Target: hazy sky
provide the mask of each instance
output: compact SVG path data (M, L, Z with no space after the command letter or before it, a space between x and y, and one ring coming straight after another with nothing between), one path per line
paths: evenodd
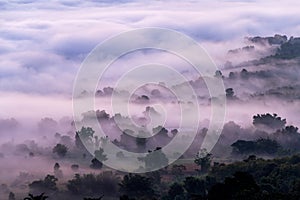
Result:
M300 31L300 14L299 10L300 2L296 0L274 1L267 0L229 1L212 1L208 0L198 1L191 0L187 1L139 1L121 0L117 1L107 0L91 0L87 1L71 0L55 0L51 1L37 0L17 0L5 1L1 0L0 5L0 96L5 101L0 102L0 117L6 116L10 106L20 106L32 103L29 97L33 95L42 95L51 96L54 101L59 100L59 95L71 96L74 78L84 58L97 44L110 37L121 32L135 28L154 27L171 28L182 32L190 36L205 46L214 59L218 59L218 51L225 52L230 46L234 47L238 46L245 36L284 34L297 36ZM225 48L221 50L213 48L213 44L222 44Z

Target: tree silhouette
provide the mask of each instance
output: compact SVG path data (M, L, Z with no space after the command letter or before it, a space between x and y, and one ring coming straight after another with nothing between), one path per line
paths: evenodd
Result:
M273 129L280 129L284 127L286 123L286 119L282 119L282 118L277 116L277 114L274 114L272 115L268 113L266 114L259 115L261 114L259 114L255 116L253 116L253 125L257 127L262 126L264 126Z
M63 173L61 169L60 171L60 167L59 163L55 163L54 168L53 166L54 171L54 175L58 178L63 178Z
M107 155L104 154L104 150L105 149L101 148L100 149L95 151L94 153L96 158L101 162L108 160L107 159Z
M104 172L97 175L91 174L86 174L82 175L76 174L74 178L68 181L67 186L68 192L69 192L75 195L94 196L99 196L103 195L108 196L114 196L117 194L118 190L119 177L117 177L114 173L106 171L108 172Z
M65 145L61 144L57 144L53 149L53 151L52 149L53 153L55 153L60 157L65 157L66 153L67 153L68 149Z
M12 192L10 192L8 198L8 200L17 200L15 198L15 194Z
M233 79L237 78L237 76L236 72L230 72L229 75L229 79Z
M236 172L233 178L227 177L224 182L225 183L219 183L213 186L210 190L208 194L208 199L211 200L218 200L222 199L226 200L239 199L255 199L255 196L259 193L260 189L251 175L245 172Z
M75 143L78 148L83 149L84 149L84 143L92 144L93 142L93 137L95 132L92 128L88 127L82 127L80 131L76 131L75 139Z
M242 69L242 71L240 73L241 78L244 79L248 79L249 77L249 73L246 69Z
M93 158L91 161L92 164L89 166L93 169L102 169L103 165L103 163L96 158Z
M202 173L207 173L209 169L211 164L212 154L208 153L206 149L203 149L198 152L194 161L199 167L200 165L200 170L198 170Z
M176 182L172 184L169 189L168 194L169 198L172 199L177 199L184 195L184 189L182 185Z
M92 164L90 166L91 168L96 169L101 169L103 167L103 163L102 162L107 160L107 156L104 153L104 151L101 147L100 149L95 151L94 154L95 154L95 158L94 158L91 160Z
M234 94L233 88L227 88L225 92L226 92L226 97L229 99L233 99L235 97Z
M55 176L51 175L47 175L44 179L44 180L33 181L30 185L29 183L29 187L31 191L57 191L58 189L56 185L56 183L58 180Z
M234 143L231 145L233 148L233 153L240 154L266 154L273 155L277 153L278 153L281 148L277 141L269 139L264 139L262 138L255 141L249 141L239 140Z
M191 177L186 177L184 181L183 180L184 185L183 186L187 192L188 196L190 197L195 196L203 198L206 196L207 185L205 181L195 177L189 176Z
M84 200L103 200L101 199L105 196L103 194L101 197L97 198L84 198Z
M150 178L144 176L138 175L128 174L130 175L125 175L119 185L120 187L120 192L125 195L127 195L130 197L135 197L139 199L141 199L144 197L150 198L155 196L155 193L153 188L153 184Z
M37 196L33 196L32 194L28 194L28 197L25 197L24 200L44 200L48 199L48 196L44 196L44 193L41 194Z
M141 161L144 161L146 169L150 169L151 170L155 169L159 169L163 167L168 165L168 159L166 155L162 152L162 148L161 147L157 147L154 151L148 151L148 154L146 156L142 158L143 157L137 158Z

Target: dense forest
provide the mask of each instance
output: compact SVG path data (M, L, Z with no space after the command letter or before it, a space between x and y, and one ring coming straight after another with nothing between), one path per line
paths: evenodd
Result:
M300 135L298 128L292 125L286 126L287 120L275 114L266 113L253 116L253 128L252 132L243 129L233 122L227 123L224 127L223 133L212 152L208 152L204 149L199 149L198 153L194 154L196 147L192 145L175 163L156 171L136 174L122 172L111 169L102 164L108 159L100 144L107 142L108 138L98 138L94 135L95 131L89 127L84 127L76 132L74 140L66 136L62 136L57 132L55 136L59 142L51 149L55 162L52 173L47 174L44 178L35 180L33 175L22 172L11 185L1 184L1 191L10 200L23 198L27 200L52 199L119 199L123 200L132 199L164 199L168 200L179 199L288 199L300 199L300 157L299 153ZM148 155L142 159L146 168L155 165L163 165L169 161L159 146L152 151L148 151ZM22 155L27 154L27 159L43 156L46 150L31 142L31 144L18 144L15 151ZM115 144L125 147L129 144L128 148L137 150L153 148L153 141L141 141L127 136L119 141L115 140ZM93 158L85 149L79 136L99 145L99 150L95 150ZM172 135L168 136L168 130L162 127L157 137L171 139L173 134L181 134L172 129ZM28 188L28 197L21 197L19 191ZM81 165L85 167L87 161L91 162L89 166L90 170L80 171ZM127 158L119 151L115 156L121 160ZM196 137L196 142L207 131L203 129ZM109 120L110 116L103 111L101 117L106 116L105 120ZM229 155L223 154L226 148L231 150ZM65 171L72 171L71 175L65 176ZM251 133L252 139L248 138ZM4 159L5 154L1 153Z
M188 140L189 136L184 134L185 130L173 125L173 120L164 126L159 124L146 131L140 128L153 119L161 121L162 114L154 105L159 101L172 108L178 105L184 105L184 109L192 110L196 107L189 101L178 101L165 91L163 83L153 86L142 87L129 101L139 113L131 117L109 112L104 108L84 112L81 119L77 121L70 117L64 117L58 120L48 117L42 118L34 125L35 129L25 129L24 123L14 118L0 119L0 133L5 136L0 145L0 199L17 200L21 199L28 200L62 199L83 200L108 200L112 199L129 200L221 200L239 200L243 199L271 200L275 199L286 200L300 199L300 151L299 114L300 85L299 76L300 39L292 37L288 39L287 36L276 35L272 37L246 37L247 46L227 51L229 56L237 56L254 53L260 48L268 49L269 54L260 58L235 63L228 60L221 69L215 72L215 78L222 80L226 86L225 91L228 115L221 134L211 152L200 147L208 131L209 117L204 116L194 137L193 142L185 152L175 151L171 157L180 158L170 164L170 158L162 148L176 137L183 141ZM127 173L122 170L116 170L104 165L112 158L118 161L121 165L132 158L121 151L112 154L105 149L109 142L122 149L132 152L146 154L133 162L133 173ZM200 95L195 97L202 109L207 109L213 100L204 86L203 78L199 77L188 82ZM101 101L108 99L114 94L118 96L127 95L128 91L118 91L110 86L96 89L95 98ZM94 117L108 134L104 137L99 136L90 122ZM182 91L187 82L172 86L174 90ZM22 137L23 132L32 132L32 139ZM79 98L83 98L92 91L83 91ZM95 151L91 152L85 146L93 146ZM92 126L75 127L76 123ZM140 135L146 135L151 137L134 137ZM171 115L176 118L177 112Z

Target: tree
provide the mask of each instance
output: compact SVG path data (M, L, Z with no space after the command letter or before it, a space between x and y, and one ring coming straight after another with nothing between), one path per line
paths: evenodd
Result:
M94 154L97 159L102 162L107 160L107 155L104 154L104 150L105 149L101 148L100 149L95 151Z
M92 128L88 127L82 127L80 131L76 131L75 139L75 143L78 148L83 149L85 143L92 144L93 137L95 132Z
M165 127L161 126L160 126L153 128L153 134L154 134L164 137L168 137L168 131Z
M230 146L233 147L233 151L232 152L236 154L249 154L254 152L255 150L255 143L256 142L252 141L239 140L237 141Z
M84 198L84 200L103 200L101 199L105 196L103 194L101 197L97 198Z
M215 73L215 77L218 78L224 78L224 77L221 71L219 70L218 69Z
M229 79L233 79L237 78L237 76L235 72L230 72L229 75Z
M63 156L64 158L66 154L68 150L68 149L65 145L61 144L57 144L53 149L52 152L57 154L58 156L62 158Z
M163 167L168 165L168 161L169 161L167 157L162 151L161 147L157 147L154 151L148 151L148 154L143 158L139 158L140 161L144 161L145 162L145 166L147 170L159 169Z
M55 177L59 178L63 178L63 173L61 169L60 171L60 167L59 163L55 163L54 168L54 173Z
M183 197L184 193L184 189L182 185L176 182L172 184L169 189L168 194L169 199L173 199L171 200L181 197Z
M28 194L28 197L25 197L24 200L44 200L48 199L48 196L44 196L44 193L41 193L43 194L36 196L31 195L33 194Z
M275 56L274 56L275 58L290 59L296 58L300 56L300 45L299 38L295 38L291 37L288 41L282 44L281 43L280 49L279 47Z
M59 163L55 163L54 167L54 171L61 169L60 168L60 167Z
M277 141L285 148L294 151L299 151L300 149L300 135L298 131L298 128L293 126L286 126L286 127L280 130L277 130L273 135L276 140Z
M102 169L103 165L103 163L96 158L94 158L90 161L93 163L89 166L93 169Z
M160 186L162 177L161 176L161 170L159 170L155 171L147 172L145 173L146 177L150 178L151 181L153 185L157 186L158 187Z
M191 177L186 177L183 183L184 183L183 186L187 192L189 197L195 196L203 198L206 196L206 185L205 181L195 177L189 176Z
M208 194L208 199L211 200L217 200L222 199L226 200L237 199L246 199L248 200L255 199L255 196L258 195L258 194L260 190L253 177L249 174L245 172L236 172L233 178L229 177L225 179L224 183L219 183L213 186L210 190Z
M96 114L98 121L103 120L107 120L111 117L110 116L108 113L107 114L105 110L100 110L102 111L97 110L96 113Z
M143 176L139 175L127 174L129 175L125 175L119 185L120 187L120 191L123 195L127 195L130 197L134 197L140 199L144 198L142 197L152 198L155 196L155 192L153 188L153 184L150 178Z
M246 69L242 69L242 71L240 73L241 78L244 79L248 79L249 77L249 73Z
M203 173L207 173L209 169L211 164L212 154L208 153L206 149L203 149L198 152L194 161L199 167L200 165L200 172Z
M285 129L284 129L281 131L285 134L299 134L298 131L298 127L290 126L286 126Z
M102 162L107 160L107 155L104 154L104 150L101 148L98 150L97 150L94 152L95 158L93 158L91 162L93 163L90 166L91 168L96 169L101 169L103 165L103 163Z
M226 96L228 99L232 99L235 98L233 88L227 88L226 91Z
M34 192L37 191L51 191L49 192L57 191L58 189L56 185L56 183L58 180L55 176L51 175L47 175L43 180L34 181L30 184L29 185L30 190Z
M106 137L101 137L100 139L102 147L105 147L107 144L109 140L108 136L104 136ZM96 137L96 136L95 135L95 137Z
M69 192L75 195L92 196L100 196L104 195L107 196L116 196L118 192L118 184L120 179L114 174L110 171L106 171L97 175L91 174L86 174L82 175L78 174L75 174L75 177L71 180L68 181L67 186L68 192Z
M273 155L277 153L278 153L281 148L277 141L269 139L264 139L262 138L255 141L251 141L239 140L234 143L231 145L233 148L233 153L240 154L266 154Z
M268 113L266 114L261 114L263 115L258 114L255 116L253 116L253 125L257 127L261 127L261 126L273 129L281 129L285 126L286 122L286 119L282 119L282 118L277 116L277 114L274 114L272 115Z
M278 152L281 147L278 143L277 141L269 139L265 139L261 138L261 139L256 140L256 149L257 149L256 151L261 154L271 154L269 155L276 154Z
M15 194L12 192L10 192L8 198L8 200L17 200L15 198Z
M126 195L122 195L121 197L120 195L120 200L137 200L135 198L131 198Z

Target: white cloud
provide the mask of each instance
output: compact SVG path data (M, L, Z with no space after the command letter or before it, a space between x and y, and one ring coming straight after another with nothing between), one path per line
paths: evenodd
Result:
M273 35L277 33L292 35L297 35L300 28L300 14L298 10L299 1L206 1L154 1L150 2L134 1L71 1L67 0L61 1L25 0L21 1L3 1L0 5L0 39L1 43L0 52L1 61L0 66L1 75L0 82L0 90L5 91L34 92L38 93L55 92L70 94L76 72L84 58L97 44L116 34L133 28L154 27L171 28L182 32L203 43L216 61L222 61L222 55L232 43L235 48L241 42L243 37L249 35ZM54 79L56 83L50 84Z

